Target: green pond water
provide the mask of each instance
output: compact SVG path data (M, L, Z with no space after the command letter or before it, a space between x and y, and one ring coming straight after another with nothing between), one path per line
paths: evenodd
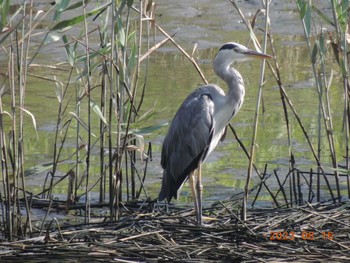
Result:
M212 72L211 62L219 47L226 42L231 41L248 44L249 35L235 10L229 1L208 1L204 0L190 1L172 1L158 0L157 5L157 23L170 34L176 33L174 39L191 54L194 43L199 44L194 56L209 82L218 84L226 90L225 84ZM318 118L318 99L314 84L308 52L303 37L301 23L294 1L274 1L271 5L271 30L284 86L308 133L315 147L317 142ZM170 121L178 108L187 95L203 82L191 63L184 57L174 45L168 43L150 56L145 99L140 115L152 108L153 116L141 124L145 126L155 126ZM38 129L38 140L30 119L26 116L24 147L26 159L25 166L28 169L38 164L51 162L53 155L53 145L58 106L53 83L33 77L28 77L25 106L36 118ZM269 172L276 168L282 174L287 174L289 167L289 150L287 132L280 93L276 83L267 68L267 82L264 87L263 100L265 112L261 114L257 139L256 164L261 172L267 162ZM227 198L243 189L249 161L230 131L225 139L207 160L203 168L204 198L208 201ZM258 90L258 83L261 61L245 60L235 64L235 68L239 71L245 80L246 92L245 101L239 113L231 122L244 145L249 149L253 131L254 114ZM149 163L145 185L148 193L153 199L157 196L160 186L162 171L160 164L160 153L162 141L169 127L165 127L144 136L145 143L152 142L153 158ZM288 109L291 127L292 149L297 167L301 169L315 169L316 164L305 138L290 109ZM345 149L342 132L343 92L338 71L334 71L334 83L331 89L331 102L337 151L343 154ZM33 63L50 65L67 60L61 42L43 47ZM68 78L68 72L40 67L31 67L30 73L42 76L55 76L64 83ZM40 192L47 171L27 176L28 191ZM251 18L260 6L260 1L243 1L238 3L246 16ZM75 141L73 136L67 139L62 156L67 157L75 151ZM330 166L327 141L323 140L322 154L323 158L322 162ZM54 189L54 196L64 197L66 189L66 181ZM70 162L59 166L58 175L63 175L73 166ZM47 10L49 1L39 1L36 8ZM329 10L327 1L320 1L319 8L325 11ZM89 180L95 181L99 172L98 167L92 167L91 173L96 175ZM186 185L182 192L184 202L190 194ZM3 99L8 111L9 95L5 94ZM40 42L40 36L33 37L33 46ZM92 149L96 154L92 157L92 161L98 161L97 149ZM262 26L261 22L258 18L256 26ZM97 198L97 194L92 193L91 199ZM252 185L258 181L254 175ZM2 60L2 68L7 61ZM74 94L73 86L69 93ZM69 110L75 110L73 104ZM160 33L157 38L162 39Z

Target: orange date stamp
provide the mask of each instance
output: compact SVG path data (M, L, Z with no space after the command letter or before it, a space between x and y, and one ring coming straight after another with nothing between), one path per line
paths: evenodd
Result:
M270 231L269 234L264 234L264 237L266 237L273 241L282 241L295 240L295 238L300 238L304 240L314 240L317 238L322 238L325 240L334 240L334 233L332 232L321 232L307 231L303 231L299 234L293 231Z

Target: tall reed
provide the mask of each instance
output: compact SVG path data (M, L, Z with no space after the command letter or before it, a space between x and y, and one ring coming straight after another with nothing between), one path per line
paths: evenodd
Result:
M4 235L7 239L12 240L18 236L24 236L31 235L33 230L29 202L29 197L26 190L26 185L24 171L25 154L24 149L24 140L26 132L24 129L24 116L29 115L36 133L36 122L35 117L26 107L25 99L29 61L29 54L31 43L31 36L33 31L39 24L34 20L37 18L33 13L33 1L26 2L10 16L10 1L2 1L1 6L2 19L1 17L0 32L3 33L0 43L5 43L4 50L8 60L8 66L6 74L6 79L1 88L1 97L9 90L10 94L10 107L8 112L4 108L3 99L1 98L0 103L1 119L0 123L1 129L1 160L2 179L3 185L1 198L3 207L3 217ZM4 119L4 115L10 118L10 126L5 128ZM22 198L24 201L24 210L21 210ZM19 21L14 25L15 18Z
M345 152L340 154L345 157L345 168L349 170L349 91L349 83L348 79L349 69L347 53L348 18L349 14L348 9L349 5L349 1L330 1L333 16L329 17L314 5L307 1L298 0L297 5L304 30L305 41L308 47L310 56L310 61L315 82L316 89L319 97L319 126L318 147L319 159L321 159L320 153L321 151L321 139L322 135L326 136L328 143L328 148L331 159L331 164L334 171L337 195L336 199L340 201L342 197L340 192L339 171L339 151L335 145L332 106L330 99L331 86L333 81L333 73L335 69L333 65L329 66L331 57L329 53L333 50L333 55L339 66L339 72L342 77L344 92L343 99L344 97L343 131L345 146ZM319 18L334 28L334 31L329 32L325 29L317 25L313 29L311 20ZM350 188L348 177L348 191ZM347 195L350 196L350 190ZM327 68L331 68L330 72Z
M315 161L317 172L310 175L311 176L316 175L318 179L316 184L317 190L317 201L321 201L320 192L320 177L322 176L333 201L341 200L339 172L347 173L348 191L350 195L350 188L349 173L343 169L339 169L339 154L345 156L345 168L349 169L348 147L349 117L348 69L346 36L348 33L348 1L331 1L330 6L334 17L329 17L308 1L301 0L297 0L296 4L298 8L304 31L304 35L310 56L310 63L315 81L315 86L318 97L319 122L317 143L314 145L301 118L284 88L274 44L273 41L273 35L268 31L269 27L265 25L263 32L268 34L269 45L272 53L276 59L272 62L267 60L267 64L278 86L280 91L288 138L289 145L290 167L291 176L287 176L291 180L299 179L301 173L297 172L293 151L293 145L291 144L290 119L295 118L305 137ZM344 88L344 99L343 130L345 145L345 152L341 153L336 149L334 136L335 128L333 124L332 107L330 99L331 87L335 68L329 72L332 64L329 54L332 49L334 52L334 57L338 62ZM260 109L261 94L262 89L259 89L256 106L254 127L250 154L246 153L249 159L249 166L247 174L247 179L243 201L242 217L244 218L246 208L247 196L249 191L248 187L253 169L255 154L255 147L258 130L258 116ZM257 11L251 22L247 20L235 0L230 0L249 31L250 39L255 46L259 46L253 27L255 23L254 22L259 11ZM333 193L334 189L329 181L330 175L325 170L329 168L328 159L330 155L332 169L334 173L336 194ZM321 28L320 24L310 22L318 19L315 18L320 18L334 28L334 32L328 32ZM327 156L321 154L321 146L324 141L324 134L328 143ZM270 1L264 1L265 5L262 10L264 15L265 21L270 21L268 14L268 5ZM257 167L254 167L263 184L265 182ZM295 198L295 202L300 202L300 196ZM293 114L289 117L288 108ZM286 202L287 205L293 205L293 202ZM267 191L271 194L270 189L266 186ZM293 185L292 180L289 185ZM311 28L313 24L315 28Z
M65 69L68 75L39 77L48 80L54 85L57 101L57 116L52 163L45 163L45 169L49 168L42 192L35 195L51 200L57 185L63 182L67 183L67 209L81 198L85 199L85 222L89 223L91 207L90 191L99 184L99 202L109 202L111 220L117 218L122 198L133 199L141 192L139 188L143 183L138 177L139 172L136 167L146 168L143 137L133 131L132 123L137 122L145 91L147 76L139 64L147 62L147 58L152 52L148 41L147 47L143 48L145 33L150 34L151 23L153 23L154 5L152 1L102 1L94 4L89 1L72 3L68 0L61 0L46 11L33 17L33 1L23 3L13 15L9 17L10 1L2 1L1 31L5 32L1 39L8 56L7 82L2 86L3 91L8 85L11 95L11 110L6 112L0 97L0 134L3 187L0 198L5 211L2 220L4 224L3 232L8 240L12 240L16 237L23 237L32 232L31 215L24 174L25 154L23 150L24 124L23 114L29 115L36 129L35 116L26 110L25 99L28 68L42 47L61 41L66 52ZM35 52L31 46L31 33L44 19L49 13L53 18L48 32L41 28L44 38ZM75 137L75 149L73 154L66 154L64 150L67 146L67 140ZM11 116L12 126L8 137L3 118ZM100 39L100 45L91 45L90 38ZM19 208L23 199L26 210L24 216ZM95 171L92 167L99 167L99 176L91 177ZM70 31L71 27L80 28L76 34ZM139 81L141 73L144 77L143 83ZM136 152L141 152L141 159L137 158ZM94 153L99 148L98 159ZM14 18L19 22L12 26ZM43 165L35 168L44 170ZM145 23L148 30L142 30ZM123 193L124 185L128 194ZM77 92L73 96L72 87ZM109 191L107 199L105 191ZM139 10L133 5L139 5ZM62 178L58 172L63 173Z

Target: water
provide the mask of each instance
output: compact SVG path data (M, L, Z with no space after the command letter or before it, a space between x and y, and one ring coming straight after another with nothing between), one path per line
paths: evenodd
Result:
M249 34L237 13L229 1L210 1L206 0L188 1L172 1L158 0L156 22L170 34L176 33L174 37L178 44L191 53L194 43L199 44L194 56L209 82L225 86L212 71L211 62L219 47L225 42L233 41L248 45ZM318 117L317 108L317 94L314 86L309 57L303 38L301 23L294 1L273 1L270 12L271 22L271 30L284 86L310 137L316 147L317 137ZM170 121L181 103L190 92L203 82L191 63L184 57L174 45L169 43L150 56L149 73L144 104L141 110L141 115L153 107L154 116L141 124L145 126L157 125ZM28 169L40 163L48 163L52 161L54 132L58 106L53 83L30 77L27 84L26 107L36 116L39 140L37 139L29 117L26 117L26 135L25 140L26 168ZM282 174L288 171L289 152L287 133L279 89L267 69L267 82L264 88L264 114L260 114L260 121L257 142L256 163L260 171L264 170L265 163L269 164L269 170L278 169ZM217 147L203 167L205 196L206 201L224 199L243 189L247 172L248 160L230 131L226 140ZM245 80L246 94L244 105L232 122L240 139L249 150L251 142L260 66L260 61L245 60L235 66L240 72ZM151 142L153 146L153 161L149 163L146 184L147 192L152 198L156 197L160 187L162 171L160 164L160 148L168 127L164 127L144 137L146 143ZM302 169L315 168L315 162L305 139L290 109L289 112L291 127L292 148L297 166ZM342 153L344 148L341 129L342 111L342 87L337 83L339 76L335 76L335 80L331 98L334 116L336 147ZM43 48L35 60L36 64L51 64L66 61L63 47L60 43ZM40 67L31 68L31 73L42 76L57 77L64 81L68 78L68 72ZM252 19L256 11L260 6L260 1L243 1L238 3L247 18ZM27 177L28 189L39 193L46 171ZM73 138L69 138L62 155L66 157L74 153L75 147ZM55 188L54 194L59 197L65 197L66 185ZM329 12L328 1L320 1L317 8ZM59 175L64 175L72 164L66 164L59 167ZM37 8L49 9L48 1L39 1ZM191 195L186 185L182 192L184 201ZM262 27L263 22L259 17L256 21L256 27ZM40 36L33 39L34 46L40 42ZM92 172L98 175L98 169L93 168ZM326 142L323 147L326 156L327 146ZM162 39L161 34L157 34L157 39ZM254 175L253 182L259 181ZM262 33L257 35L262 40ZM330 161L325 157L325 164Z

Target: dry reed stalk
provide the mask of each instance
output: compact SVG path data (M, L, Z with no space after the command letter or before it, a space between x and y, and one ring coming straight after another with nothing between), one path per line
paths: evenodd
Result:
M87 73L86 75L84 87L85 91L85 94L87 94L87 107L88 129L88 134L86 163L86 173L85 190L86 194L85 203L85 223L90 223L90 203L89 184L90 170L91 164L90 160L91 156L91 108L91 94L90 69L90 65L89 44L88 30L86 12L86 5L85 0L83 0L83 12L84 18L83 25L84 23L85 47L85 52L86 58L85 65L85 69ZM78 136L77 139L78 141Z
M288 208L289 206L287 199L286 193L284 187L283 183L282 185L281 182L278 175L277 176L277 172L278 171L274 170L274 174L278 184L279 188L276 194L276 198L281 190L285 203L285 204Z
M180 51L193 65L204 82L206 84L208 84L208 82L205 77L197 63L193 57L194 56L191 56L174 40L172 36L171 36L164 30L152 19L155 19L150 17L146 14L144 14L142 15L146 18L145 19L152 21L153 25L165 36L166 36L167 40L171 41L174 45L174 46L180 50ZM138 8L133 7L134 10L140 13L140 10L136 9Z
M261 64L260 71L260 75L258 92L255 112L254 121L254 127L251 145L249 163L246 182L244 189L245 194L244 195L242 205L242 212L241 216L244 221L246 218L246 214L248 198L249 186L251 180L254 160L255 156L255 150L257 133L260 105L262 98L262 89L264 81L265 71L265 60L263 60ZM246 19L234 0L229 0L233 5L241 17L247 27L249 31L251 40L252 40L255 47L260 49L260 45L257 39L250 23ZM269 22L270 18L269 17L269 5L270 1L264 1L264 7L265 11L264 18L265 23L264 34L263 47L262 52L266 54L267 42L267 35L270 27Z

